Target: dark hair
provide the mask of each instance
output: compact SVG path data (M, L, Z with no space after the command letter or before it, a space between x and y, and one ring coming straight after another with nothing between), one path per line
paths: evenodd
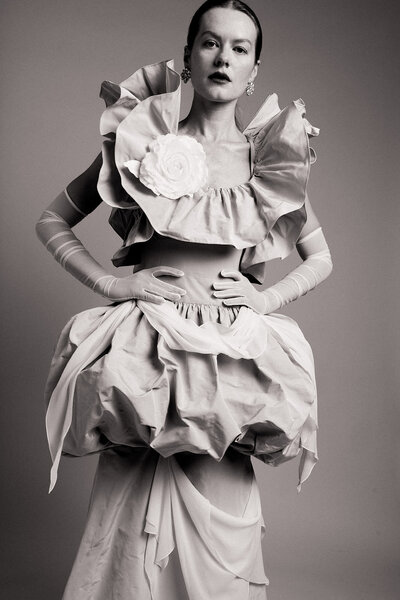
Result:
M199 30L202 17L206 12L213 8L228 8L239 11L247 15L253 22L256 28L257 34L255 52L255 62L259 61L262 45L262 32L261 25L258 18L252 9L246 4L240 0L206 0L197 10L194 14L191 20L188 31L187 40L187 45L190 51L191 50Z

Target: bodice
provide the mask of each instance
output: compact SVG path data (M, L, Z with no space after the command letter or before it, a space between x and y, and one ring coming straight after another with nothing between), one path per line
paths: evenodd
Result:
M203 244L188 242L166 237L159 234L155 233L145 245L140 264L140 268L147 268L159 265L168 265L194 274L207 275L215 275L221 270L238 270L240 259L241 251L232 246L211 244Z
M185 289L188 293L182 297L182 302L194 302L204 304L222 304L221 300L212 296L212 283L221 278L219 273L223 270L228 271L238 271L240 263L241 251L232 246L209 244L201 244L172 239L156 233L143 246L140 263L136 265L135 270L160 266L170 266L181 270L185 275L178 277L164 275L156 277L162 280Z
M221 251L218 246L228 246L242 252L226 251L226 255L249 279L263 283L265 261L287 256L295 245L307 218L305 204L310 166L315 160L315 154L309 146L309 138L320 132L306 120L304 101L296 100L281 111L276 94L269 95L243 132L252 150L250 180L228 187L209 187L200 168L202 150L189 135L188 148L193 147L193 154L182 152L190 163L185 183L192 178L197 184L187 192L178 179L168 179L157 162L163 151L167 152L166 161L174 160L174 146L183 143L179 133L180 77L173 67L173 61L166 61L141 68L119 85L104 81L100 92L107 106L101 118L100 129L104 139L102 150L103 162L98 181L98 189L102 199L112 207L110 223L123 240L123 245L113 256L115 266L142 264L144 251L151 253L152 244L147 244L155 234L182 242L173 248L182 248L193 264L199 266L198 257L203 255L205 268L211 270L213 262ZM172 250L174 261L179 261L180 250ZM160 151L155 160L153 150L157 145ZM208 263L205 257L210 253L214 255ZM164 145L173 141L166 151ZM143 166L146 162L146 172L143 176Z

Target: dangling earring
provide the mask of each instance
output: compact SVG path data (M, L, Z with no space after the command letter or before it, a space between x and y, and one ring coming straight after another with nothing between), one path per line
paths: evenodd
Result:
M180 76L183 81L185 84L190 80L191 76L191 72L190 68L186 67L184 67L182 71Z
M249 96L253 94L254 92L255 86L253 81L249 81L247 84L246 89L246 94Z

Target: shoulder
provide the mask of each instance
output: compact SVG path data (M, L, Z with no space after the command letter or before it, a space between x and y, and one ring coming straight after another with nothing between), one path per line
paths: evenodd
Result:
M305 102L301 99L294 100L281 110L279 103L278 95L274 92L267 97L256 114L244 130L245 135L252 137L255 143L255 147L259 158L263 159L267 149L270 151L273 145L279 145L281 152L286 151L290 152L300 144L302 146L306 145L310 156L310 164L314 163L316 158L315 152L309 146L309 138L318 136L320 132L319 128L312 126L305 116L306 112Z

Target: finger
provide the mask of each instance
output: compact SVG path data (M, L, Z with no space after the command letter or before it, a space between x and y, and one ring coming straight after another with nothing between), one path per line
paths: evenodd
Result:
M234 297L236 298L232 298L224 300L223 301L223 305L227 306L240 305L248 306L247 300L243 297Z
M225 290L213 292L213 294L212 295L218 298L228 298L239 297L238 295L238 291L234 289L227 289Z
M173 267L165 266L159 266L155 268L154 268L152 272L153 276L165 275L169 275L177 277L183 276L184 272L181 270Z
M222 290L225 289L232 288L238 285L239 282L235 281L217 281L212 284L213 289L218 289Z
M168 282L158 279L158 276L168 275L175 276L180 276L184 275L184 272L179 270L172 267L159 267L152 272L152 276L157 282L161 286L165 289L173 293L182 295L186 294L186 289L174 285Z
M149 285L148 288L149 291L159 294L163 296L172 295L178 299L187 293L185 289L175 286L167 284L159 280L159 285Z
M173 293L168 291L164 289L160 286L150 286L144 290L148 293L173 301L179 301L181 298L183 294L179 293Z
M157 279L157 283L159 283L159 288L165 290L165 291L181 295L187 294L185 289L178 286L176 286L167 282L160 280Z
M165 299L162 297L145 291L139 298L145 301L152 302L157 304L161 304L165 302Z
M243 276L242 275L239 271L230 271L222 270L219 274L223 277L230 277L237 281L239 281L241 280Z

